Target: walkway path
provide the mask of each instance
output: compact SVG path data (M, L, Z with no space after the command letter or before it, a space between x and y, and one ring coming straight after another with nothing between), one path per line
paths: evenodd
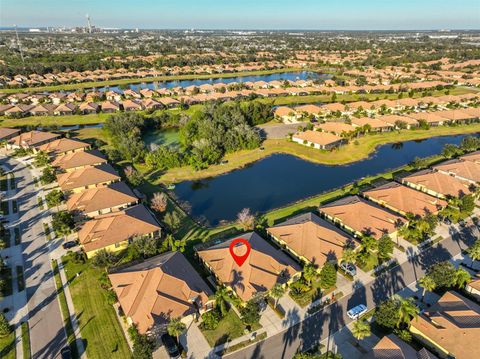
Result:
M21 231L25 281L26 285L26 308L28 308L28 320L30 331L32 358L60 358L60 351L66 344L66 335L64 329L54 281L50 263L49 250L43 231L43 223L48 213L39 210L37 198L41 191L34 184L31 172L26 166L26 162L5 157L2 157L2 163L9 167L15 175L17 186L17 192L14 197L17 201L19 208L18 217L11 220L10 227L20 226ZM25 306L18 307L22 304L20 298L18 305L15 298L16 315L26 319ZM21 322L16 318L17 323Z

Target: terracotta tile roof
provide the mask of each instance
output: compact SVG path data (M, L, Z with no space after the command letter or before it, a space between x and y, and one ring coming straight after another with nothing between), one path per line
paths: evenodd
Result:
M306 130L308 131L298 133L294 135L293 134L293 138L297 138L301 140L305 140L313 143L318 144L323 146L331 144L341 140L342 138L330 133L311 130Z
M468 285L470 287L477 290L478 291L480 291L480 274L476 274L476 275Z
M471 153L463 155L464 156L459 157L461 160L474 162L475 163L480 164L480 151L476 151L476 152Z
M400 212L409 213L420 216L424 216L428 214L436 214L439 210L447 205L446 201L437 198L403 185L396 182L391 182L386 184L365 192L362 194L375 201L379 201Z
M480 108L476 107L471 107L467 108L462 108L461 110L462 112L467 114L471 116L476 118L480 118Z
M352 124L361 127L366 125L370 125L372 129L391 128L393 128L393 126L386 123L378 119L374 118L365 117L359 118L352 117L351 122L352 120Z
M439 123L448 121L448 119L440 115L441 112L421 112L417 113L413 113L406 115L418 121L423 120L430 124L433 123Z
M31 131L29 132L21 133L20 135L13 138L8 142L12 144L21 147L36 147L48 141L51 141L61 136L54 133L39 131Z
M334 112L338 111L342 112L345 111L345 105L344 105L340 103L332 103L321 106L321 110L324 112Z
M470 161L464 161L456 159L457 160L452 160L441 163L432 167L435 170L444 172L448 174L452 174L458 177L466 179L475 182L480 182L480 164Z
M443 173L428 169L426 169L403 178L403 180L423 187L427 189L443 195L457 197L469 194L471 193L470 188L470 183L456 178Z
M56 156L70 151L80 150L89 148L90 144L78 140L66 138L60 138L40 146L39 149L46 152Z
M368 353L364 355L361 359L437 359L437 357L424 348L417 352L414 348L409 345L394 334L390 334L383 337Z
M204 309L212 292L200 276L180 252L169 252L149 259L143 262L117 271L113 271L109 276L113 289L117 295L120 304L126 316L130 318L137 326L139 332L143 334L157 324L164 324L172 318L182 317L196 312L194 301L199 308Z
M311 262L321 267L328 261L341 259L343 248L350 244L354 244L354 240L346 234L333 225L312 213L307 213L292 218L284 222L267 229L267 232L283 242L297 254L306 258Z
M371 235L377 239L381 238L384 234L389 234L397 231L396 224L405 221L402 217L390 211L356 196L349 196L323 206L319 208L320 211L339 220L347 226L358 232Z
M326 132L331 132L341 136L342 133L346 133L350 132L355 131L355 127L351 125L341 122L325 122L327 123L320 124L316 126L316 127L321 129Z
M295 110L291 108L285 106L281 106L277 108L276 108L274 112L275 116L281 117L295 115Z
M463 111L463 109L461 110L456 109L454 110L450 110L440 111L436 112L441 116L450 120L455 121L459 121L471 119L476 116L472 115Z
M115 207L129 205L136 203L138 200L131 189L123 182L116 182L104 187L97 187L89 189L79 193L73 193L69 198L67 202L67 209L70 211L79 211L85 213L89 213L112 208Z
M409 125L414 125L412 126L418 125L418 121L412 118L406 116L392 115L386 115L378 117L378 119L388 124L394 125L398 121L403 122Z
M78 236L80 243L87 252L100 249L113 244L122 242L137 236L148 235L160 231L160 226L153 215L147 209L143 204L140 204L121 211L98 216L84 223L78 232Z
M305 112L309 114L318 114L321 112L322 108L318 106L314 105L301 105L303 106L299 106L295 107L295 111L300 112Z
M472 301L453 291L447 292L427 311L411 321L411 326L454 355L458 359L463 359L480 358L480 345L472 344L478 342L480 335L480 306Z
M250 232L228 240L220 244L198 251L198 255L209 265L218 277L220 281L233 289L242 300L247 301L253 297L256 293L268 291L277 283L284 283L293 275L301 270L296 263L280 250L276 249L260 236L254 232ZM235 238L242 238L249 241L251 248L251 252L245 263L240 268L235 262L229 252L229 245ZM235 252L241 256L245 252L245 246L241 244L235 247Z
M0 129L0 140L3 140L12 136L17 135L22 131L20 129L1 127Z
M117 173L110 164L106 163L98 166L82 168L74 171L57 175L57 181L62 190L66 191L88 186L100 184L105 182L121 180Z
M52 162L52 166L60 168L64 170L87 166L93 166L108 162L100 151L96 150L91 150L89 151L79 151L62 155L55 158L56 159Z

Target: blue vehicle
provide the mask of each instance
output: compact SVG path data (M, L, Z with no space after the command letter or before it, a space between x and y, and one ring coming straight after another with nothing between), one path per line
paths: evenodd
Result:
M367 306L363 304L360 304L349 310L347 312L348 317L354 320L359 318L359 317L367 312Z

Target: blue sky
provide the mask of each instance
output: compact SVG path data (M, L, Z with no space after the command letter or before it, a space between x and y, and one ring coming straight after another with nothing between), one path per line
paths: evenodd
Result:
M325 30L350 29L354 30L373 29L440 29L444 28L469 29L480 29L480 0L474 0L327 0L158 0L0 0L0 26L11 26L15 23L19 26L83 26L85 22L85 13L90 14L93 24L101 27L158 28L239 29L318 29Z

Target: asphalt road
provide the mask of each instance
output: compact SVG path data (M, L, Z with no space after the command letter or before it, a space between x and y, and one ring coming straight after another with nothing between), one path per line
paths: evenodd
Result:
M466 228L441 242L437 246L425 250L405 263L378 277L368 285L357 288L355 292L340 299L335 303L314 315L282 332L263 341L244 349L225 356L229 359L244 359L249 358L262 359L291 359L298 349L308 349L317 343L332 336L336 332L352 321L346 315L346 311L357 304L366 303L368 308L372 308L395 293L408 286L424 275L427 269L434 263L450 259L472 244L476 238L472 228ZM299 313L289 312L286 316L287 321L297 317Z
M48 246L44 235L43 220L47 213L40 211L37 202L38 188L34 186L33 180L29 169L19 162L3 158L9 167L13 169L17 184L19 211L19 223L22 233L22 244L27 295L27 304L29 315L29 322L32 358L60 358L60 351L67 343L53 276L50 262Z

